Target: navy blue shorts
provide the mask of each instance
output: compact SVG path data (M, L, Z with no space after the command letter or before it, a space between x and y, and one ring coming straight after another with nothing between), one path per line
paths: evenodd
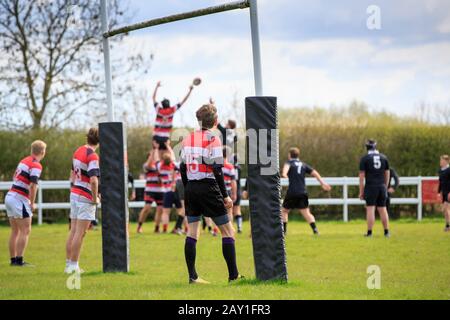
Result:
M182 208L182 204L179 197L178 192L175 192L172 191L164 193L163 206L166 209L171 209L174 205L177 209L181 209Z

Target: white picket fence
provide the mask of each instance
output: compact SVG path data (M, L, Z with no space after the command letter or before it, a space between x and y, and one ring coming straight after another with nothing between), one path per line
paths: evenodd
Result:
M359 179L352 177L333 177L324 179L327 183L334 187L343 187L342 198L330 198L310 199L310 205L327 205L342 206L343 210L343 220L348 223L348 209L350 205L364 205L364 202L357 198L349 198L348 195L349 186L359 186ZM70 185L69 181L40 181L36 203L38 215L38 223L40 226L43 222L43 210L70 209L70 202L58 203L45 203L43 200L43 193L47 190L70 190ZM400 186L416 186L417 190L417 198L391 198L391 204L396 205L417 205L417 218L420 222L423 216L422 213L422 181L427 180L436 180L436 177L400 177ZM0 182L0 191L8 191L13 182ZM142 208L145 202L129 202L129 208ZM319 183L313 178L307 178L306 181L307 186L319 186ZM139 180L135 182L135 188L142 188L145 184L145 180ZM288 187L288 179L282 179L281 183L283 187ZM241 206L248 206L249 202L245 200L241 201ZM5 211L5 205L0 203L0 211ZM245 180L241 180L242 185L245 185Z

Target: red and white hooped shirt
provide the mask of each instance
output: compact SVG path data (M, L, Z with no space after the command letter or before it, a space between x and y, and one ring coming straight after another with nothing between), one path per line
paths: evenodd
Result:
M28 156L20 161L15 172L13 179L13 184L11 188L8 193L13 194L17 194L29 199L29 192L31 183L37 184L41 175L42 171L42 166L37 159L32 156Z
M224 161L224 165L222 168L224 179L225 186L227 191L230 192L232 191L232 181L237 179L236 175L236 171L234 165L230 163L225 159Z
M172 191L172 188L175 182L174 178L174 174L176 174L177 167L173 161L168 165L166 165L163 161L159 161L157 165L157 169L159 173L159 178L161 182L162 190L162 192L168 192Z
M213 166L218 165L223 166L223 157L222 144L220 138L213 135L210 130L199 130L190 134L183 140L183 144L181 154L182 161L186 164L188 180L192 180L215 179L213 171Z
M72 170L75 178L71 190L71 194L82 197L82 199L92 202L93 200L92 190L90 182L90 178L95 176L100 177L99 158L92 147L86 145L81 147L77 149L73 156Z
M173 119L176 112L181 106L181 104L176 105L168 108L164 108L158 103L155 104L156 114L156 118L154 128L154 133L153 131L154 136L162 137L166 138L170 137L170 134L172 130L173 124Z
M144 192L149 193L147 192L159 193L163 192L162 184L160 180L158 168L159 161L157 162L153 162L148 165L146 162L143 167L145 172L146 185L145 188Z

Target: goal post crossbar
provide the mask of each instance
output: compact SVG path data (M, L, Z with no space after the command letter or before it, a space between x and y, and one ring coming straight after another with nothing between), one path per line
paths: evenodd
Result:
M102 37L109 38L118 35L146 28L174 22L193 18L223 12L239 9L245 9L250 7L250 3L249 0L245 0L243 1L237 1L219 5L205 8L188 12L177 14L171 15L164 17L149 20L115 29L104 33Z

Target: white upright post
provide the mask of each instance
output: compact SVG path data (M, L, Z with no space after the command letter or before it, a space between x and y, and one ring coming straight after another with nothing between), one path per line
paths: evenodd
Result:
M347 177L344 177L343 194L344 205L343 206L343 218L344 222L348 222L348 184Z
M417 196L418 200L417 213L417 217L418 221L422 221L423 216L422 193L422 178L420 175L418 178L418 185L417 190L418 194Z
M105 78L107 101L107 113L109 122L114 122L115 120L114 108L112 98L112 79L111 70L110 53L109 38L103 37L102 33L103 42L104 62L105 74ZM101 18L102 32L105 33L109 31L109 26L108 9L107 0L101 0Z
M257 0L250 0L250 10L251 30L252 40L253 60L254 74L255 88L255 92L256 96L262 96L263 94L262 72L261 61L261 56L260 43L259 32L258 13L257 4Z
M39 186L38 191L38 225L42 225L43 223L43 210L42 206L43 202L43 193L42 188L43 187Z

